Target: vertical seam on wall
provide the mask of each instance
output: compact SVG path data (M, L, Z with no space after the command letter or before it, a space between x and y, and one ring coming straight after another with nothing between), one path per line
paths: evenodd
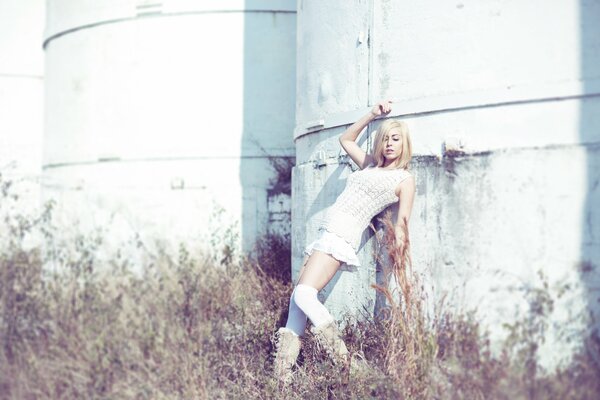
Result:
M374 16L374 12L375 0L369 0L369 4L368 37L367 41L368 53L368 63L367 96L367 106L369 107L373 104L372 94L373 66L373 53L372 49L373 45L373 34Z
M375 6L375 0L368 0L369 8L368 13L369 17L368 24L367 50L368 52L368 66L367 89L367 107L372 107L373 103L372 87L373 75L373 42L374 44L373 37L374 18ZM367 139L367 153L371 153L372 149L371 141ZM370 122L367 126L367 133L370 134L372 130L372 125Z

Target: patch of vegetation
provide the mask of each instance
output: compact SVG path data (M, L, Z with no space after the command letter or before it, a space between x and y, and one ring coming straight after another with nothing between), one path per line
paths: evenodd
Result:
M11 187L0 182L2 188L0 230L9 234L0 250L0 395L7 399L47 398L166 399L325 399L523 399L528 398L589 399L598 397L600 377L598 366L593 360L599 341L594 336L569 367L543 376L533 372L535 357L531 357L539 330L536 321L515 322L509 346L519 346L520 352L506 351L501 358L492 357L486 336L471 315L440 315L432 328L426 323L419 300L418 285L410 268L410 241L401 249L390 239L383 239L392 255L388 275L399 283L400 294L384 286L374 287L387 297L389 307L378 316L344 328L344 338L351 351L363 351L373 371L367 377L350 380L341 375L318 349L309 333L302 338L303 348L292 385L282 390L272 378L273 334L285 319L292 287L289 278L289 249L272 237L262 240L262 255L253 260L232 261L228 256L218 260L191 252L183 243L176 258L160 254L141 267L142 275L132 273L127 257L112 260L108 269L95 256L103 245L102 230L65 239L61 230L53 225L51 205L38 215L22 216L7 212ZM538 293L531 303L548 308L548 299ZM40 237L39 245L32 245L31 237Z

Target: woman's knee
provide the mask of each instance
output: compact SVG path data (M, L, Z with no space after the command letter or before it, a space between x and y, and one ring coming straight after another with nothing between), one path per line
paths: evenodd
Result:
M318 289L306 284L298 284L295 288L293 294L292 293L293 301L302 309L303 309L311 304L316 299L318 302L317 292L318 294Z
M317 290L323 289L335 274L337 271L341 263L329 254L315 250L311 255L306 263L304 271L298 280L298 284L305 284L317 288Z

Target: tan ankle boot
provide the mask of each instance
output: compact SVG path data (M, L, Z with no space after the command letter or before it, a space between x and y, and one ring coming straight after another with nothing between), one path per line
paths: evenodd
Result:
M354 353L351 355L350 368L350 377L367 377L372 370L366 359L362 353Z
M300 338L293 333L289 328L281 327L277 332L275 342L275 346L276 350L274 362L274 374L279 380L285 384L289 384L292 378L292 368L295 364L300 350Z
M347 365L348 362L349 352L342 338L337 326L336 322L333 320L316 327L311 327L311 331L315 336L320 347L323 348L334 363L334 364L342 366Z
M353 377L363 376L369 373L370 368L363 354L361 353L350 353L347 348L335 321L332 321L316 327L312 327L311 331L315 336L320 346L325 349L334 364L349 368L350 376Z

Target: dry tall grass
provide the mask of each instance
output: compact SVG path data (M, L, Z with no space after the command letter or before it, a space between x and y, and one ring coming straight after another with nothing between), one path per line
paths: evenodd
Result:
M383 336L386 340L385 365L385 371L390 378L401 390L402 395L408 397L423 396L427 393L429 386L428 377L437 349L433 332L429 331L425 325L426 321L421 301L417 276L413 273L410 252L410 240L407 221L400 225L401 233L399 237L395 234L396 230L389 210L380 221L383 222L383 236L379 243L386 249L387 258L379 257L379 263L384 267L384 281L389 284L381 285L371 285L385 296L388 306L383 323ZM391 281L395 281L398 291L388 286Z
M176 259L163 253L144 266L142 276L132 273L128 258L113 259L107 269L95 256L103 238L95 234L78 235L65 247L60 230L52 224L50 209L35 217L5 216L0 223L3 235L10 231L10 240L4 242L0 257L0 397L4 399L274 399L366 399L370 398L393 399L443 399L596 398L599 389L598 368L584 352L569 369L541 377L530 374L531 365L505 357L493 359L484 336L470 316L440 315L432 330L425 320L410 266L410 242L398 255L391 251L395 264L391 270L401 289L401 295L382 286L376 288L386 295L390 306L387 313L345 328L344 337L351 351L363 350L374 371L370 376L346 382L338 371L316 347L307 330L294 382L285 392L278 388L271 376L273 334L285 321L291 287L289 272L289 250L283 242L267 237L259 245L257 258L239 263L218 265L182 246ZM41 232L47 246L33 248L25 243L32 232ZM55 271L45 266L51 261L59 268Z

